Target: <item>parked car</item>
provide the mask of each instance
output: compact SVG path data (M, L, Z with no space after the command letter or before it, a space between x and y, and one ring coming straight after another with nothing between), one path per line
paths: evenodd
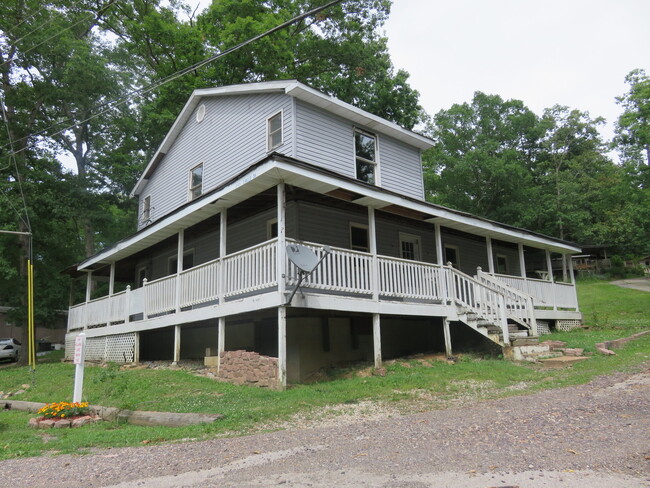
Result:
M8 359L12 361L18 361L19 356L21 348L21 344L18 340L11 338L0 338L0 360L4 359Z

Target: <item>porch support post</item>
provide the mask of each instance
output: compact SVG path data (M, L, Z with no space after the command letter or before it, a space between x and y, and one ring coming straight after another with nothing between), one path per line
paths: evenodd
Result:
M551 282L554 282L553 271L552 264L551 255L550 251L547 249L545 250L546 256L546 260L548 276L548 280Z
M87 272L86 295L85 300L87 302L89 302L91 298L92 280L92 270L91 270Z
M113 295L114 293L115 272L116 264L115 262L112 262L110 266L109 285L109 296Z
M282 389L286 388L287 381L286 377L287 373L286 369L287 365L286 338L286 307L283 305L278 307L278 383L280 388Z
M442 241L441 234L441 228L440 224L434 224L435 232L435 238L437 261L438 266L444 266L444 258Z
M443 317L443 332L444 336L445 348L447 358L450 358L452 355L452 348L450 332L449 321L446 317Z
M486 236L487 258L488 256L488 269L489 273L493 275L495 273L494 260L492 245L492 241L490 236Z
M135 331L134 336L134 346L133 363L138 364L140 363L140 332Z
M218 273L218 302L220 307L223 306L225 298L225 270L224 261L227 251L227 209L221 209L220 219L219 260L220 258ZM218 331L217 346L218 350L217 373L219 375L222 355L225 350L225 331L226 319L224 315L218 318Z
M440 224L435 223L434 226L435 231L435 235L436 257L437 263L440 267L439 280L440 280L439 287L442 303L446 305L448 300L447 281L445 272L443 267L445 263L444 262L444 257L442 241L441 234L441 228Z
M573 266L573 262L571 256L572 255L568 255L568 259L569 267L568 265L570 277L570 281L574 286L575 284L575 278Z
M286 278L286 223L285 200L285 182L280 182L277 186L277 225L278 229L277 270L278 292L281 301L285 302ZM284 383L286 386L286 377Z
M174 325L174 340L173 361L172 365L177 365L180 360L181 334L181 325Z
M551 255L550 251L547 248L545 251L546 257L548 280L550 283L554 282L552 266ZM556 288L553 284L551 287L552 293L553 306L553 310L557 310Z
M378 301L379 297L379 271L377 255L376 228L375 209L372 207L368 207L368 219L369 241L369 250L372 256L371 284L373 297L373 300Z
M372 344L375 360L375 368L381 368L381 316L377 313L372 313Z
M184 229L181 229L178 234L177 262L176 279L176 288L175 303L176 313L179 313L181 311L180 302L180 295L181 291L180 280L180 274L183 269L184 240Z
M518 244L518 248L520 267L520 271L521 277L526 278L526 270L523 245L524 244L520 243Z

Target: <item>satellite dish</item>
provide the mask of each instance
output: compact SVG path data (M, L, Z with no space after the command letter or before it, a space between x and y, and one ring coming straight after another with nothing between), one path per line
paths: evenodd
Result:
M320 258L309 248L303 245L297 244L290 244L286 247L288 259L300 270L306 273L310 273L317 267L320 262Z

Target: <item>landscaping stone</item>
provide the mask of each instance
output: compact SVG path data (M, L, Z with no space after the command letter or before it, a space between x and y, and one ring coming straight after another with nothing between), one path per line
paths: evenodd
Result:
M72 423L73 422L67 419L61 419L56 421L55 421L53 425L53 428L70 428Z
M561 341L557 340L548 340L541 343L539 344L543 345L547 345L551 351L559 348L562 348L566 346L566 342Z
M219 373L219 377L229 382L239 385L247 385L271 388L278 388L278 367L277 358L263 356L257 353L243 350L237 350L235 351L224 351L222 354Z

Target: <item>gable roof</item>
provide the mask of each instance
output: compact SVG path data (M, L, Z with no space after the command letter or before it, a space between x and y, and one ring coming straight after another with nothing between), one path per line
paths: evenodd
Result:
M194 90L192 94L142 174L132 191L131 196L138 195L146 182L175 141L195 109L200 103L202 99L211 97L269 93L283 93L324 110L340 116L353 123L381 134L386 135L422 150L432 147L434 143L431 139L401 127L394 123L365 111L331 96L325 94L295 80L280 80L274 81L242 84Z

